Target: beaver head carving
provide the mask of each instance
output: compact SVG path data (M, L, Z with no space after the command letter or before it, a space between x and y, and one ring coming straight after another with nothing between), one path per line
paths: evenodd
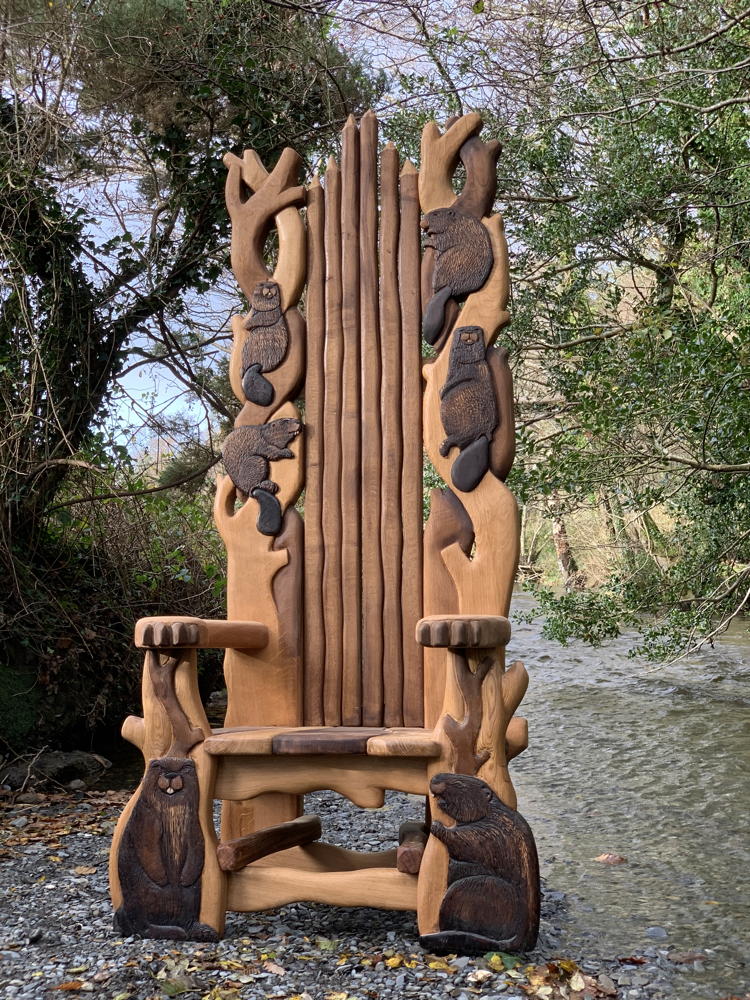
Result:
M440 809L458 823L474 823L506 809L492 789L481 779L468 775L461 774L441 773L431 778L430 789L435 797Z
M273 281L263 281L256 284L253 290L251 302L251 307L254 312L267 312L280 309L280 292L278 284Z
M478 326L463 326L457 328L454 332L450 359L452 364L468 365L484 361L486 352L484 340L484 330Z
M149 795L152 802L165 806L179 804L186 796L190 797L196 786L197 778L195 764L191 758L181 758L165 757L152 760L146 772L144 779L144 789Z

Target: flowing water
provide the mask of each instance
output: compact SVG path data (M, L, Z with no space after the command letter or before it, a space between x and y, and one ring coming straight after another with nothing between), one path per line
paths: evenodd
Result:
M739 633L679 663L657 666L627 657L630 641L626 636L595 649L576 643L565 648L540 638L538 625L515 622L508 659L522 658L530 674L530 687L519 712L529 718L530 746L511 766L521 811L530 822L537 838L543 875L549 887L566 892L579 916L566 927L561 948L586 954L587 942L596 936L600 955L603 941L616 957L641 954L648 945L679 951L705 950L710 955L704 969L686 969L679 998L713 998L750 991L750 840L748 822L750 799L750 640ZM614 867L592 860L605 851L623 855L628 862ZM514 596L514 610L528 611L531 601L523 594ZM656 941L645 932L650 928L663 927L669 937Z

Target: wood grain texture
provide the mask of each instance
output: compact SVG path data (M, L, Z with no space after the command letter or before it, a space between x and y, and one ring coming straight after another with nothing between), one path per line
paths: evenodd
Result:
M269 855L293 847L310 843L320 838L322 832L320 818L314 815L305 815L291 821L271 827L232 841L220 843L217 848L217 860L222 871L231 872L240 870L251 863Z
M399 827L399 845L397 849L397 860L396 867L401 872L416 875L419 871L427 840L429 835L424 823L416 821L406 821Z
M399 284L401 311L402 409L403 451L401 493L401 516L403 536L401 581L403 684L403 720L405 726L420 726L424 721L423 662L421 647L414 641L414 628L423 611L422 604L423 515L422 476L423 472L422 419L420 254L418 175L412 164L406 160L400 175L400 193L401 215L399 253Z
M381 735L373 736L368 740L367 749L368 754L376 756L397 757L415 757L432 758L439 757L442 749L442 743L436 739L432 731L419 728L386 729Z
M401 481L403 456L402 425L401 316L398 281L399 205L399 156L394 146L388 143L381 155L380 305L382 365L381 410L383 445L381 485L381 544L384 586L383 621L384 656L383 663L384 689L384 722L389 726L403 726L403 678L401 589L402 563Z
M257 862L255 866L284 867L308 871L324 872L329 871L353 871L371 868L396 868L396 849L371 852L360 852L318 841L300 847L292 848Z
M224 669L229 696L226 723L229 727L265 723L280 725L299 725L302 720L302 684L299 657L288 656L282 642L273 584L275 574L289 562L289 552L277 547L278 540L255 531L254 501L236 509L235 489L229 477L217 477L217 489L214 511L215 522L227 549L228 582L227 593L228 617L238 608L252 608L269 627L268 645L257 653L230 647L225 654ZM299 808L297 797L269 794L250 803L226 803L222 811L222 835L225 840L235 839L261 828L296 818ZM297 500L302 485L302 434L290 444L295 459L277 463L278 499L283 513ZM273 416L299 419L299 413L291 403L285 403Z
M287 353L280 366L271 373L268 379L274 390L274 402L270 408L253 402L246 398L242 381L244 349L249 337L249 332L246 327L247 316L234 315L231 320L233 343L229 366L230 386L243 407L235 420L235 426L253 425L265 422L275 406L285 399L294 399L305 378L305 323L297 308L291 308L282 315L288 332L289 344Z
M233 874L229 883L228 905L233 911L246 912L270 909L296 901L318 902L341 906L372 906L395 910L412 910L416 908L417 877L399 872L394 868L377 868L340 872L313 872L282 868L250 866L242 871Z
M474 549L470 554L456 541L442 547L438 558L426 537L425 564L425 612L439 614L441 609L431 604L441 593L458 598L456 612L477 615L487 614L507 616L518 557L518 511L514 498L501 481L487 474L471 493L461 493L461 504L474 530ZM453 326L475 326L484 329L486 347L491 345L509 317L506 309L509 291L507 253L501 218L482 219L492 246L492 269L483 286L468 296ZM482 725L477 742L477 752L491 755L478 773L508 806L515 806L515 793L508 774L504 735L505 708L492 703L502 697L504 654L502 646L495 651L494 662L482 687ZM454 123L442 138L436 126L429 126L423 134L423 154L420 175L420 201L424 213L451 206L455 200L449 183L461 145L479 130L480 121ZM423 404L424 447L438 474L449 483L451 470L449 457L439 454L443 437L440 416L440 390L445 383L449 369L450 339L446 336L437 358L422 367L426 382ZM438 931L439 904L447 884L448 858L445 846L432 836L427 845L420 873L418 896L418 919L421 935ZM461 719L464 708L460 690L449 672L446 677L442 712ZM451 747L446 738L443 770L450 769ZM433 803L435 820L449 822L437 803ZM431 777L440 771L439 760L428 768ZM446 575L436 571L438 561L442 562ZM434 574L437 583L428 584Z
M495 476L504 482L512 467L515 456L516 442L512 375L508 361L507 349L495 347L487 350L487 359L498 409L498 424L492 436L489 457L490 469Z
M448 887L440 907L439 931L421 938L423 946L441 952L463 951L481 954L489 950L530 951L537 943L540 909L540 882L536 846L529 826L519 813L505 805L485 782L467 775L440 773L431 778L430 789L442 812L455 822L448 826L438 821L432 824L431 833L447 847L449 856Z
M225 438L222 448L222 457L225 468L241 499L251 498L258 504L257 531L268 536L276 536L281 529L283 510L276 494L279 490L278 484L269 477L275 474L270 463L296 457L288 445L302 430L302 423L296 418L283 418L263 424L237 427Z
M245 800L272 790L294 796L317 790L329 789L343 795L362 808L378 808L383 805L385 789L389 789L422 795L427 794L428 780L424 759L414 758L393 759L366 755L338 755L278 756L253 757L251 767L241 755L223 757L217 772L216 793L218 798L233 800Z
M381 471L382 467L381 394L382 363L379 321L378 268L378 127L375 115L368 111L360 122L360 237L359 241L362 374L362 626L363 633L362 664L363 725L378 726L383 723L383 570L380 545L381 525Z
M471 521L460 500L451 489L432 489L430 500L430 512L424 535L424 612L427 617L433 614L445 615L458 612L458 595L455 583L443 561L441 552L453 544L458 544L464 554L470 555L474 540L474 533ZM438 649L426 648L424 652L424 717L426 726L435 726L442 711L446 679L447 655Z
M175 648L182 647L205 648L222 648L233 647L245 649L262 649L268 644L269 632L267 625L254 621L240 621L203 619L181 616L159 616L140 619L135 625L134 643L137 648L152 647Z
M274 550L287 552L287 561L272 578L272 595L277 611L279 649L286 662L292 665L292 669L299 678L303 679L303 627L304 525L298 510L289 507L284 515L281 530L273 544Z
M422 221L422 227L427 233L425 245L435 251L432 278L432 295L425 305L422 322L422 335L429 344L435 345L444 326L446 307L450 299L458 299L482 287L490 273L492 266L492 245L487 231L480 221L451 207L438 209L425 215Z
M226 878L219 868L215 858L216 835L213 824L213 806L216 766L205 754L202 743L196 746L191 755L198 792L197 816L205 851L205 858L200 877L200 899L197 923L211 928L220 937L224 928L226 903ZM139 728L140 746L146 762L146 775L121 814L114 832L109 862L110 892L114 909L119 910L124 904L119 868L119 860L125 832L139 802L151 761L164 758L172 738L172 729L164 707L154 690L150 672L146 663L142 679L143 721ZM198 730L206 737L211 731L200 697L197 680L197 655L194 649L187 649L181 655L174 674L175 696L188 721L189 728ZM158 767L152 769L158 782ZM172 893L172 903L176 902L176 895Z
M383 728L343 727L316 728L312 727L284 732L274 737L272 741L272 753L279 755L289 754L298 755L321 754L366 754L368 750L368 742L370 738L384 733Z
M324 421L325 456L322 509L324 548L323 588L326 647L323 699L325 725L341 725L341 693L343 670L343 626L341 553L342 543L341 499L342 465L341 419L342 409L342 390L341 377L343 362L341 222L341 178L338 165L331 158L325 176L326 314Z
M460 148L459 155L466 171L466 179L464 185L453 206L460 211L480 219L490 215L494 204L497 185L497 173L496 164L501 151L500 143L494 140L485 143L477 136L472 136Z
M324 668L326 654L323 587L324 547L322 515L324 445L325 301L326 264L325 259L325 194L317 176L313 181L308 192L307 216L308 234L308 277L306 307L307 335L307 369L305 385L305 423L306 445L304 533L304 722L309 725L320 725L324 722L323 703Z
M341 692L341 720L344 725L359 725L362 717L361 632L362 598L361 507L360 319L360 268L359 245L360 177L359 132L354 117L350 115L342 134L341 193L342 321L344 350L343 355L341 425L342 459L341 497L342 535L341 563L343 618L343 672Z
M115 915L116 925L122 934L166 939L215 941L219 939L216 929L200 922L201 880L205 857L205 847L198 813L200 795L195 765L191 758L163 757L152 760L149 764L134 808L123 831L118 854L117 869L123 900Z
M498 419L493 383L485 354L484 332L480 327L456 326L451 338L449 364L446 380L440 392L440 416L446 436L440 445L440 454L445 457L455 448L459 450L451 469L451 480L454 486L463 492L469 492L475 488L490 467L490 444Z
M425 646L441 647L489 649L507 644L511 633L510 623L507 618L500 616L476 616L456 614L452 615L435 615L427 616L419 621L416 627L416 637L418 642Z
M304 205L305 188L297 186L302 160L293 149L285 148L271 173L267 171L254 150L245 150L241 159L232 153L225 154L224 161L228 171L225 192L227 205L232 223L231 262L235 276L247 299L251 299L255 285L270 278L280 286L282 312L299 300L305 280L305 228L296 206ZM265 264L263 254L265 241L273 223L279 232L279 254L272 277ZM247 198L248 188L252 195Z
M422 128L419 185L420 204L423 213L450 206L456 198L452 182L454 172L458 164L460 149L469 138L479 132L482 127L482 118L477 112L460 117L442 134L436 122L429 122Z

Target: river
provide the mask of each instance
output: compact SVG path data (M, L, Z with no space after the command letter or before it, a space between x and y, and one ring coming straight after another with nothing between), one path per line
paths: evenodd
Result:
M529 718L530 748L510 765L521 811L529 821L537 839L542 872L550 888L565 891L580 916L563 928L562 949L585 953L588 939L608 942L613 956L639 955L649 945L681 952L699 950L709 955L704 968L689 968L681 978L684 998L711 998L750 991L750 842L748 816L750 801L750 640L740 630L685 660L665 666L627 657L632 641L627 635L596 649L574 642L566 648L540 637L540 625L514 621L508 659L523 659L530 676L529 690L518 712ZM606 851L627 857L627 863L614 866L592 860ZM513 607L518 612L531 608L528 596L516 594ZM662 927L669 937L656 941L645 931Z

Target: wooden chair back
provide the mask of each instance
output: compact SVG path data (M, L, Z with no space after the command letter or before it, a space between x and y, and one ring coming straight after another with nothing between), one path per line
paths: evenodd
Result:
M358 123L351 117L343 129L340 164L330 159L323 177L299 187L300 158L287 148L269 175L253 151L228 156L227 202L233 222L232 266L252 309L235 320L230 380L242 408L223 450L228 475L217 486L216 521L228 551L228 619L257 619L268 624L272 639L262 651L227 650L225 668L229 697L228 725L432 727L443 703L445 659L440 651L422 650L415 639L415 624L425 614L454 612L506 614L517 555L516 531L503 533L503 520L516 515L515 503L502 482L512 462L513 428L510 376L503 351L487 352L499 417L489 435L491 469L477 489L434 491L428 528L423 532L423 444L439 474L449 483L453 457L440 454L445 432L441 396L449 371L451 326L459 307L449 300L435 339L438 355L422 364L422 305L436 299L434 273L437 249L421 251L420 216L456 202L450 179L461 155L468 177L461 199L479 221L492 210L496 145L475 138L482 122L476 114L459 119L443 136L434 124L424 130L421 173L390 144L379 151L377 119L370 111ZM488 349L507 317L507 258L500 217L484 222L494 254L491 272L478 295L468 298L460 322L482 326ZM278 230L279 252L272 275L262 254L272 225ZM486 190L492 173L491 196L472 206L472 188ZM488 550L478 559L482 537Z

